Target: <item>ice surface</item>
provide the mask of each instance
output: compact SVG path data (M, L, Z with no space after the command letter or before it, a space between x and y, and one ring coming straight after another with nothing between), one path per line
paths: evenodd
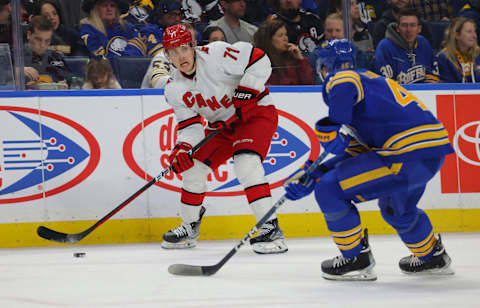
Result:
M216 241L200 241L196 248L187 250L163 250L159 244L68 246L42 248L0 249L0 307L173 307L191 308L204 307L246 307L250 308L269 307L372 307L391 308L430 307L480 307L480 233L444 233L441 238L451 258L456 275L439 277L413 277L402 274L398 267L398 259L410 254L396 235L370 235L370 242L377 264L375 268L379 280L372 282L349 282L327 281L322 278L320 266L322 260L333 257L338 253L331 239L327 237L303 238L287 238L289 252L281 255L260 255L253 253L248 246L243 247L228 263L213 276L207 277L173 276L166 271L170 264L181 263L196 265L211 265L217 263L240 240ZM84 258L73 258L74 252L87 252Z

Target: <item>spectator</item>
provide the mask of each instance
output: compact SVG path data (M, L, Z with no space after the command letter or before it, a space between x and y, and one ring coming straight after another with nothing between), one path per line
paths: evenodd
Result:
M156 88L163 89L167 83L173 69L175 69L166 56L163 49L152 58L149 67L142 81L141 88ZM191 32L194 45L197 45L196 34L196 30L190 23L180 22Z
M185 18L184 14L182 10L182 5L179 1L173 0L160 0L154 9L154 13L152 15L150 23L159 24L160 28L164 29L170 26L177 24Z
M27 85L33 85L41 83L60 83L69 84L71 80L72 74L66 67L61 54L47 49L49 48L53 32L53 26L49 20L42 16L36 16L31 19L27 33L27 43L25 47L24 61L25 61L24 73L27 80Z
M54 28L51 44L49 49L52 50L63 53L65 56L69 56L73 55L78 56L83 56L88 55L88 51L81 42L79 32L73 28L64 25L59 4L56 0L42 0L38 5L36 11L36 15L41 15L47 18L52 24Z
M209 21L216 20L222 17L221 6L220 8L219 0L182 0L182 9L185 16L184 21L190 23L198 23L207 24Z
M217 26L210 26L205 29L204 30L202 34L202 45L205 45L215 41L226 41L225 34L221 28Z
M370 52L374 49L373 44L373 39L368 30L366 24L362 22L359 7L356 0L351 0L351 29L350 33L351 37L349 39L352 43L356 49L366 52Z
M468 0L470 1L466 1L465 5L461 8L458 14L458 17L464 17L472 19L475 22L477 31L477 41L479 45L480 43L480 0Z
M397 24L391 23L387 29L386 36L379 44L376 50L374 64L375 71L384 76L395 80L400 83L406 84L415 83L435 83L439 81L438 74L438 65L432 48L430 44L423 36L419 35L421 28L420 20L417 12L411 9L403 10L399 13L399 21Z
M314 79L313 72L307 59L302 54L298 47L294 44L288 41L287 31L285 23L279 19L272 19L264 22L254 36L253 43L254 47L261 49L267 54L270 59L272 66L272 73L267 83L271 85L309 85L314 84Z
M444 48L438 55L438 59L440 78L441 82L458 83L475 83L480 81L480 48L477 43L476 26L473 20L464 17L460 17L451 21L445 35Z
M276 13L270 17L273 18L277 18L283 21L286 25L289 42L297 45L305 56L307 55L315 49L315 48L320 42L323 31L323 21L316 15L309 12L305 12L300 6L302 0L269 0L270 6L274 11Z
M87 64L86 73L87 80L82 87L82 89L122 89L115 77L111 66L108 60L104 58L91 58Z
M419 15L422 20L443 21L448 21L453 15L453 8L451 4L451 0L411 0L411 8L412 8L419 12Z
M391 7L391 9L384 11L381 18L375 23L373 34L373 38L374 48L376 48L381 40L385 38L386 31L389 24L398 22L399 13L402 9L406 9L409 5L411 0L387 0ZM421 32L420 34L424 37L430 42L432 41L432 36L429 29L427 25L422 22L421 27Z
M10 0L0 0L0 43L8 43L11 47L13 42L11 23L11 7Z
M324 33L324 39L325 41L330 40L344 38L343 17L338 13L332 13L327 16L325 20Z
M220 3L222 7L224 12L224 16L217 20L210 22L209 26L217 26L221 28L225 34L226 40L228 43L232 44L239 41L251 42L254 34L257 30L257 27L245 21L241 20L245 15L246 9L246 4L245 0L221 0Z
M142 43L138 33L132 25L120 19L120 13L128 8L128 3L123 0L84 0L82 9L89 14L89 17L85 18L80 21L81 25L80 34L85 45L93 56L105 56L113 66L113 57L120 56L124 55L127 44L141 45Z

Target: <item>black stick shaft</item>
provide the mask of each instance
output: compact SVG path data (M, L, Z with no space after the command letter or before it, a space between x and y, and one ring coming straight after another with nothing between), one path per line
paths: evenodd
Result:
M165 169L156 177L151 180L120 204L90 227L82 232L74 234L69 234L56 231L40 225L37 229L37 234L41 237L48 240L63 243L75 243L81 240L96 229L139 196L150 187L153 185L171 171L172 167L170 166ZM223 127L217 130L213 131L192 148L188 153L191 155L195 152L202 146L222 131L237 118L233 117L225 123Z

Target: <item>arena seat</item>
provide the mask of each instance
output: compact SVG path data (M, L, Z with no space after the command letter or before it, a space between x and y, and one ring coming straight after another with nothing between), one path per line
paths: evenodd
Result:
M152 58L150 57L115 57L114 59L115 71L119 82L123 88L140 88L144 76L147 71Z
M84 81L86 78L86 66L88 62L89 58L90 57L78 56L66 56L68 57L64 57L64 61L67 68L71 71L74 76L82 78Z
M449 24L449 21L427 21L428 26L429 26L432 37L432 47L435 53L436 53L442 49L441 44L444 38L444 33Z

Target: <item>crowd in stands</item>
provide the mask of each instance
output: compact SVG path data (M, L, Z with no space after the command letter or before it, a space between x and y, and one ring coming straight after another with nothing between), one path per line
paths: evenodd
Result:
M162 39L164 28L181 22L188 26L200 46L221 40L233 44L239 41L246 41L265 51L271 61L273 70L268 85L307 85L322 84L322 68L317 65L317 56L327 40L343 38L346 32L355 49L357 66L370 70L404 84L417 83L476 83L480 78L480 0L350 0L350 30L345 32L342 14L342 0L85 0L79 1L57 0L21 0L21 25L22 29L25 83L28 89L65 88L102 89L107 88L163 88L173 68L163 51ZM0 0L0 44L8 44L13 52L12 0Z

